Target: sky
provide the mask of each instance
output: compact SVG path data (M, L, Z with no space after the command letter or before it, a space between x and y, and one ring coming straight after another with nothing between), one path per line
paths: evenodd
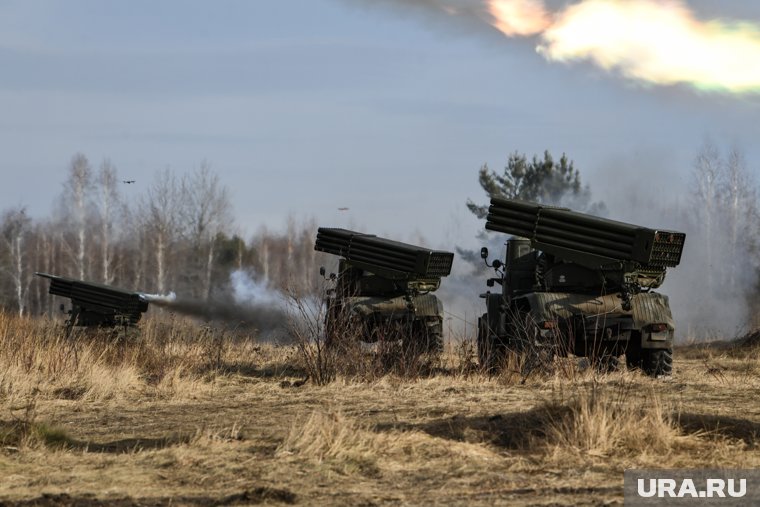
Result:
M435 246L476 245L481 224L465 209L465 200L486 201L476 175L482 164L500 170L511 152L568 154L597 199L605 200L613 218L635 219L638 212L627 207L632 193L644 192L656 200L686 199L692 162L706 137L723 148L735 145L744 150L751 173L760 172L760 92L705 91L683 84L654 84L636 80L587 60L556 61L536 52L539 36L506 37L496 29L435 9L435 1L372 0L204 1L0 0L0 202L0 209L25 205L33 216L50 216L73 154L83 152L95 166L108 157L124 179L137 180L121 189L128 200L148 188L155 172L168 167L180 173L198 168L205 160L230 189L239 233L251 234L261 227L283 229L289 215L300 221L314 217L319 225L349 227L406 240L422 235ZM683 3L701 20L721 19L760 26L759 2L706 0ZM445 0L443 4L468 6L467 0ZM760 60L748 58L746 67L760 66Z

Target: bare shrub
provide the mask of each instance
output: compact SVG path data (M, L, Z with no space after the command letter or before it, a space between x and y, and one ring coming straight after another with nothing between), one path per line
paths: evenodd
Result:
M490 363L483 365L484 372L498 376L499 380L508 384L525 383L530 379L545 381L555 377L571 381L586 379L615 372L620 370L620 362L618 357L611 355L600 340L591 344L587 357L579 361L572 348L575 340L571 326L544 322L545 328L531 314L512 307L509 311L506 337L498 338L492 352L496 356Z
M289 294L290 316L289 327L299 353L299 360L310 379L317 385L324 385L333 381L338 375L365 381L373 381L389 373L406 378L415 378L432 373L440 364L437 350L427 350L423 344L411 339L413 331L409 323L401 321L370 322L356 315L350 308L334 306L328 310L323 302L314 297L305 297Z
M299 353L299 359L309 378L317 385L325 385L333 381L337 375L338 347L333 343L329 343L331 338L328 334L325 326L326 318L324 305L315 297L303 297L291 291L288 295L290 315L288 326Z
M452 355L454 356L454 364L453 366L458 375L468 377L477 372L479 368L477 362L477 352L475 340L471 338L463 338L456 345Z
M481 368L490 375L498 375L502 381L509 383L524 383L532 376L547 378L553 374L557 365L556 357L567 355L568 338L556 327L546 330L541 327L530 313L510 306L506 319L506 336L491 336L479 346L485 347L485 351L481 350ZM496 330L480 329L479 333L495 333Z

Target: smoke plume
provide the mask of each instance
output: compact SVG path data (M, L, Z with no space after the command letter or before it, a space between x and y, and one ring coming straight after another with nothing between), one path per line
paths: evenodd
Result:
M752 64L760 60L760 24L746 21L700 20L683 0L582 0L553 11L541 0L410 0L406 1L384 0L388 3L436 12L471 25L494 28L507 37L538 37L536 51L549 61L564 62L588 61L608 71L616 72L628 79L652 85L670 85L683 84L699 90L741 94L760 92L760 66Z
M699 21L681 0L642 0L627 2L604 0L587 0L571 6L556 15L554 22L542 33L543 42L538 48L539 53L554 61L589 60L607 70L617 70L628 78L658 85L687 84L699 89L742 93L760 90L760 66L747 63L760 61L760 27L746 23L730 24L716 20L707 22Z

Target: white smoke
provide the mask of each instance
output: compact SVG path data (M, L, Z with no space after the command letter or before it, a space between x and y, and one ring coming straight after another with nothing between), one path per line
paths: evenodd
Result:
M230 282L232 289L232 296L236 304L245 305L264 305L283 306L285 298L283 294L276 290L269 288L265 280L259 281L255 280L251 273L240 269L233 271L230 275Z
M284 296L277 291L268 288L265 283L256 281L253 275L241 270L231 272L229 284L224 292L205 299L198 299L191 297L178 297L173 291L166 295L152 294L141 295L146 301L174 312L205 320L206 322L214 321L231 325L238 329L251 328L256 330L260 339L278 342L290 340L287 328L288 318Z

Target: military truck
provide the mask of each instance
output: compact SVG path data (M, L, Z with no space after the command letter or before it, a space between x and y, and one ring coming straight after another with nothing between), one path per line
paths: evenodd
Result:
M335 284L326 293L326 328L327 344L331 345L348 334L368 343L387 340L401 340L406 350L435 353L442 351L443 305L433 292L438 289L442 278L450 274L454 253L433 250L371 235L339 228L318 228L315 250L340 256L337 274L333 273L327 278ZM324 276L326 272L323 266L319 272Z
M544 360L560 355L588 356L598 368L609 370L618 367L617 358L624 354L629 368L636 368L653 377L672 374L672 346L675 327L667 296L654 291L664 282L667 269L679 265L686 236L680 232L650 229L560 208L511 199L493 198L490 204L485 229L513 235L506 243L506 256L503 262L497 259L489 264L487 247L481 250L481 256L497 275L486 282L489 287L501 286L501 291L481 294L486 303L486 311L478 321L478 354L481 365L494 372L500 369L509 350L528 352L527 356Z

